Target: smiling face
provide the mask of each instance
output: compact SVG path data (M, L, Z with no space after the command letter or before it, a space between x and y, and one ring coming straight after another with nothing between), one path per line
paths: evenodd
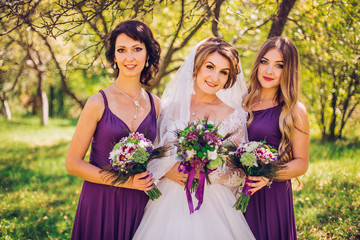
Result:
M123 33L118 35L116 40L115 47L115 54L114 59L119 69L119 77L133 77L140 78L141 74L146 62L147 54L145 44L135 40L127 36L127 35Z
M208 55L205 59L198 72L196 76L196 80L194 86L196 93L214 94L218 91L224 87L229 78L230 67L230 63L228 59L216 52Z
M276 49L271 49L262 57L259 64L258 69L257 77L260 83L263 88L279 88L284 65L283 57L280 51Z

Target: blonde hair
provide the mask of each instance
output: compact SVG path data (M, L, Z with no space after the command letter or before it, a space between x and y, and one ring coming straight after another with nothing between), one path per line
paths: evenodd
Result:
M253 120L253 114L251 110L251 105L255 99L259 98L260 96L261 85L257 77L258 73L258 69L260 62L263 57L269 50L276 49L282 53L284 63L282 75L280 81L280 86L273 99L280 104L282 100L284 103L279 119L279 126L282 136L278 151L279 151L279 160L286 163L292 159L292 146L291 148L292 134L295 126L294 123L294 116L293 111L295 106L299 100L299 57L298 52L295 46L288 38L282 37L272 37L263 43L258 51L255 62L251 71L250 78L248 85L248 90L249 94L244 98L243 103L244 109L249 112L249 119L247 124L250 125Z
M215 52L219 53L221 55L227 59L230 63L230 68L229 75L228 79L223 88L226 89L232 87L235 83L237 78L237 74L240 73L239 60L239 56L237 50L231 45L222 39L217 37L211 37L204 41L198 48L196 53L195 58L193 73L193 78L196 79L196 76L200 68L203 64L207 56Z

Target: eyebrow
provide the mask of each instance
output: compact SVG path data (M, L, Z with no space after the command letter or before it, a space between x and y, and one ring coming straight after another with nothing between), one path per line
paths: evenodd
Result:
M208 63L209 63L213 65L214 66L216 65L210 61L205 62ZM230 72L230 68L225 68L223 69L221 70L229 70Z
M142 47L144 46L140 44L136 44L131 46L129 47ZM123 48L127 47L123 45L120 45L116 47L119 48L121 47Z
M274 61L277 62L284 63L284 61L282 60L278 60L280 61ZM266 59L268 61L270 60L265 57L262 57L262 59Z

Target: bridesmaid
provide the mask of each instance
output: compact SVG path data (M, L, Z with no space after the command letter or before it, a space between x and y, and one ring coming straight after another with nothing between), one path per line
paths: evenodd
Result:
M245 215L247 221L256 239L261 240L291 240L297 238L294 214L291 180L305 173L309 163L309 124L306 110L303 104L299 102L299 58L297 50L293 43L288 39L283 37L275 37L267 40L259 49L251 74L248 88L249 93L243 102L245 110L249 111L248 130L249 141L260 141L264 140L273 147L279 150L280 161L286 162L286 168L278 171L275 180L258 177L248 177L255 182L247 184L251 187L251 196Z
M129 132L138 132L146 134L147 138L154 141L156 137L156 120L160 102L158 98L143 89L141 85L148 85L152 77L158 70L160 55L160 45L154 40L151 30L143 23L131 20L120 23L111 33L108 42L108 48L106 55L109 62L114 65L116 80L110 86L89 98L80 116L66 159L66 168L69 173L84 179L83 185L77 208L72 234L72 239L131 239L137 228L143 215L148 198L144 191L152 188L153 178L148 172L138 173L134 178L121 185L112 186L100 172L101 167L109 162L109 153L116 142L128 135ZM89 163L83 160L89 147L91 141L92 144Z

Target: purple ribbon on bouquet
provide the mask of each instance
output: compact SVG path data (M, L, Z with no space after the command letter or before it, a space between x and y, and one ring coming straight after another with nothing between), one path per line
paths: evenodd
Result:
M201 171L200 173L199 180L199 184L195 194L195 196L198 200L198 205L195 210L199 210L203 202L204 191L205 185L205 172Z
M191 193L191 187L195 177L196 172L195 168L191 167L190 163L186 162L185 164L181 163L178 168L178 171L188 175L188 177L186 187L186 193L190 214L194 213L194 208ZM204 191L205 183L205 173L201 171L200 173L199 180L199 184L196 190L195 195L195 196L198 200L198 204L195 210L199 210L203 202Z

